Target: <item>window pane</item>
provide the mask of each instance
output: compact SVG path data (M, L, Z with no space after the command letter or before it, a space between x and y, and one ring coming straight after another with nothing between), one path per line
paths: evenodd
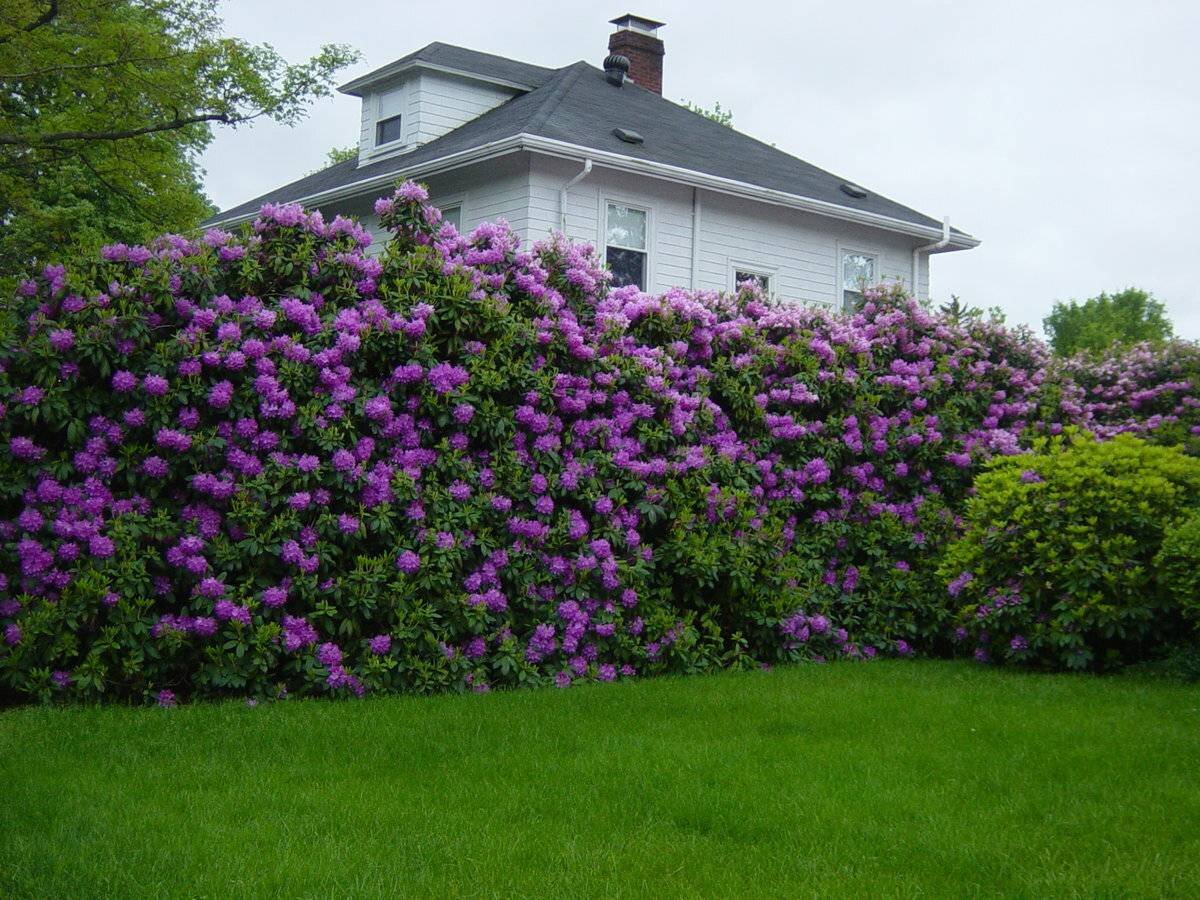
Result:
M454 225L455 229L461 231L461 206L450 206L442 210L443 216L443 222L447 222Z
M607 245L640 250L646 250L646 211L633 209L615 204L609 204L607 210Z
M379 95L377 112L380 119L385 119L400 115L405 112L403 104L404 98L404 88L400 87L383 93Z
M376 144L381 145L399 140L402 135L401 130L402 116L395 116L390 118L381 120L377 123L376 136Z
M850 290L844 290L842 308L845 313L854 313L859 309L863 296L862 292Z
M613 286L637 285L640 289L645 290L645 282L646 254L640 251L617 248L609 246L607 250L606 257L607 264L613 275Z
M749 272L735 271L735 287L740 284L746 281L753 281L757 283L764 293L769 293L770 289L770 276Z
M845 253L842 260L843 270L843 284L845 288L857 287L861 285L872 285L876 282L875 269L875 257L857 253Z

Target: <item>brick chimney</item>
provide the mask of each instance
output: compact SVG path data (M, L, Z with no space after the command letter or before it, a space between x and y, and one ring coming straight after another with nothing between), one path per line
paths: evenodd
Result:
M629 61L629 79L638 85L661 95L662 87L663 57L665 53L663 41L656 36L657 31L664 23L630 14L626 14L610 21L618 28L610 37L608 46L610 54L624 55Z

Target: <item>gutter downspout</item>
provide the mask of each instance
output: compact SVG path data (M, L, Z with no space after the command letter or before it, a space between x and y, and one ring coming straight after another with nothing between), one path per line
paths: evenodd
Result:
M576 175L562 186L559 193L560 205L560 230L565 236L567 225L567 207L568 191L584 179L592 170L593 166L593 162L591 158L587 158L584 163L583 169Z
M923 252L929 252L942 249L949 244L951 234L949 216L943 218L942 238L938 241L914 248L912 255L912 294L915 299L919 299L919 278L920 256Z
M696 291L699 287L700 267L700 250L702 205L699 187L693 187L693 211L692 234L691 283L691 289Z

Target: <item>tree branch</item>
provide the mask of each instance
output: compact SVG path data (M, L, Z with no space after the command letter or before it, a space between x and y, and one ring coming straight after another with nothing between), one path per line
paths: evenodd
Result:
M128 57L115 59L110 61L69 65L52 66L21 73L0 74L0 82L25 80L43 75L61 72L110 68L116 66L124 64L140 64L166 62L172 59L178 58L183 54L172 54L167 56L149 57Z
M51 133L45 135L25 137L17 135L0 133L0 145L39 147L69 141L117 141L160 132L180 129L189 125L207 122L236 123L252 117L236 117L226 113L209 113L174 119L170 121L134 129L119 131L71 131Z
M50 0L48 7L44 13L32 22L24 26L18 28L16 34L27 33L31 32L50 23L59 15L59 5L58 0ZM15 35L11 37L0 38L0 44L7 43L13 39Z

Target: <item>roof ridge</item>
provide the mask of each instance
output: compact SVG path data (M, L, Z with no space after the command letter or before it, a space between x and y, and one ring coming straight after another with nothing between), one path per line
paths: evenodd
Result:
M584 152L591 150L657 166L671 167L675 180L693 173L816 201L831 206L940 231L942 223L874 191L862 199L849 196L842 186L845 179L741 131L712 121L680 104L636 84L627 84L623 90L614 89L595 66L581 60L538 77L538 86L517 95L452 130L406 153L359 165L355 160L328 168L224 212L223 218L251 215L257 205L273 199L303 199L308 203L362 183L357 192L365 194L373 186L441 159L494 146L507 152L518 146L520 134L535 135ZM644 145L623 144L611 131L616 122L635 129L646 138ZM435 45L434 56L445 58Z
M527 123L527 128L534 132L544 124L579 78L587 65L584 61L578 61L557 71L563 74L555 87L541 103ZM534 91L544 89L554 81L552 80Z

